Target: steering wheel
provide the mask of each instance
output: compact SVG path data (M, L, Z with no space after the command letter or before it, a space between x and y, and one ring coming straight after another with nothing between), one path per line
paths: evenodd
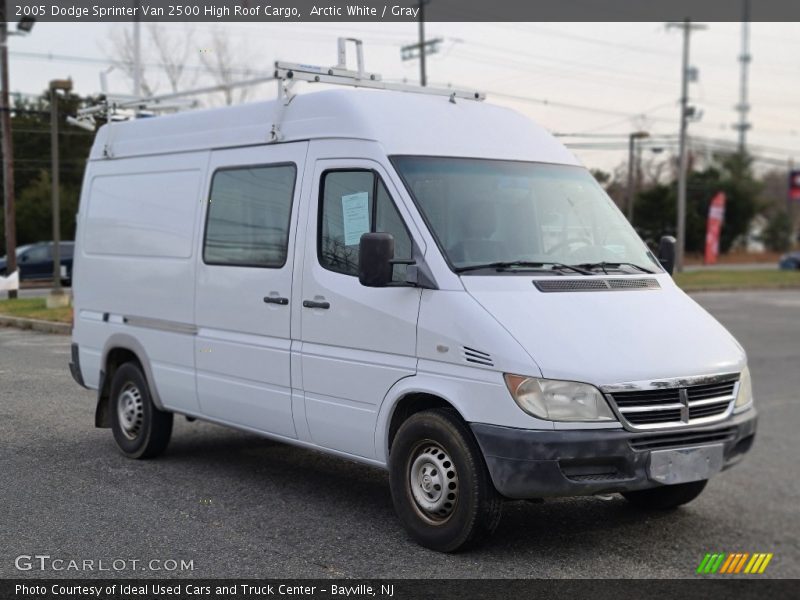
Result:
M594 245L592 241L587 238L571 238L559 243L548 249L547 254L550 255L563 248L566 248L574 244L581 244L581 247L588 247ZM574 251L574 250L569 252L571 255Z

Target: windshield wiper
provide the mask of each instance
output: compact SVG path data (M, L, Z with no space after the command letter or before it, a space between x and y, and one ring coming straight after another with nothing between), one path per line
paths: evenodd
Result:
M642 272L650 274L654 274L654 271L651 270L634 263L626 262L612 262L600 261L602 262L588 263L582 263L575 266L585 269L602 269L604 273L607 273L607 269L618 269L623 266L626 266L634 268Z
M569 265L553 262L523 261L501 261L497 262L455 268L456 273L485 269L494 269L498 271L503 271L518 268L533 270L538 270L548 272L556 270L568 270L580 273L586 275L592 275L592 272L575 265ZM551 268L546 269L547 265Z

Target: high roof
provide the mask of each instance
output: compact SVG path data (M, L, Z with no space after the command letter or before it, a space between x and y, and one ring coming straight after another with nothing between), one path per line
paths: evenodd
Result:
M457 99L454 104L447 97L405 92L336 89L296 95L285 109L279 125L284 141L339 138L370 140L380 143L388 155L429 155L490 158L568 164L579 164L576 158L545 130L513 110L481 102ZM106 146L113 158L262 144L269 142L279 106L276 100L213 109L189 111L171 115L117 122L100 127L90 155L91 159L103 159Z

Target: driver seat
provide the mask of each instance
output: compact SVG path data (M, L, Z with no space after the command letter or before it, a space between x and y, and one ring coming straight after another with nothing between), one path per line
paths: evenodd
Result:
M462 240L450 247L449 253L453 262L461 264L478 264L496 262L510 259L506 242L491 239L497 228L497 217L494 206L485 202L474 202L465 209L460 219L463 236Z

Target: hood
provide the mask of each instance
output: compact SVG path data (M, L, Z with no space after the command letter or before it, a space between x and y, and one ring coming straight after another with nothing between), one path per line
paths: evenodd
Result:
M600 385L736 372L744 368L746 357L742 348L725 328L674 284L668 274L645 276L659 284L653 289L628 289L593 291L541 292L530 276L475 276L461 277L466 289L529 353L545 378L579 381ZM601 279L643 279L640 276L626 276ZM582 280L602 278L583 276ZM575 279L564 276L560 281Z

